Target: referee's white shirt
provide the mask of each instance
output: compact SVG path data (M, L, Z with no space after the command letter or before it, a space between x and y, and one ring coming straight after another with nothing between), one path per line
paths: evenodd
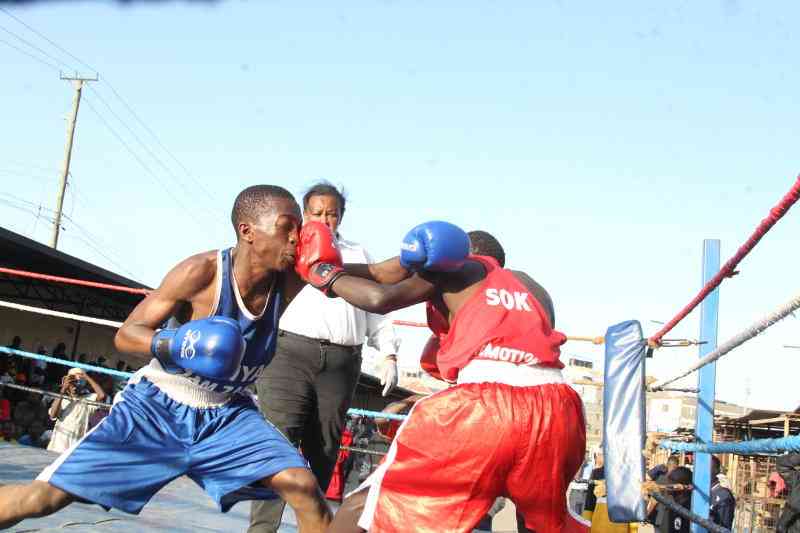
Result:
M279 324L280 329L315 339L327 340L335 344L350 346L366 343L376 349L384 356L397 353L400 341L389 317L366 312L351 305L341 298L329 298L320 291L310 286L305 286L290 304L284 313ZM369 263L373 262L365 249L357 243L339 237L337 241L344 263Z

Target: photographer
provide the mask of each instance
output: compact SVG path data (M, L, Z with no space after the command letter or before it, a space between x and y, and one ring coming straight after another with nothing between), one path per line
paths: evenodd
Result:
M106 399L106 394L96 381L79 368L72 368L62 380L60 390L61 394L68 395L70 399L63 398L54 400L48 413L51 419L55 421L55 426L47 449L50 451L63 452L83 437L87 433L90 416L97 408L86 404L85 400L100 402Z

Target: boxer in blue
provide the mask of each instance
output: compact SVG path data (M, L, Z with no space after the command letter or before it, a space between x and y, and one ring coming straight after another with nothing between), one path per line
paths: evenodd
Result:
M291 194L281 187L262 185L245 189L237 198L231 215L238 242L233 248L197 254L178 264L132 312L114 339L119 351L151 358L132 378L107 417L74 446L65 452L30 484L0 487L0 530L27 518L49 515L75 501L86 501L136 514L162 487L179 476L188 475L215 500L224 513L237 501L281 497L295 510L301 533L324 532L332 515L303 456L269 422L265 421L245 391L273 356L279 316L304 284L294 271L301 220L300 209Z

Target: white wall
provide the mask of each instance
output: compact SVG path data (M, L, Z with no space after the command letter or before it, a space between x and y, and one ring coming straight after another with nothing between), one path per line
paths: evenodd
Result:
M71 356L77 328L77 321L3 308L0 308L0 345L6 346L10 344L14 336L21 336L23 350L35 353L39 346L44 346L49 355L60 341L66 345L66 355ZM121 359L131 362L133 367L137 368L143 364L143 360L137 361L129 356L122 358L116 351L113 345L113 339L116 332L115 328L85 323L81 323L79 338L76 354L87 353L87 361L93 361L102 355L106 360L106 367L115 368L116 362Z

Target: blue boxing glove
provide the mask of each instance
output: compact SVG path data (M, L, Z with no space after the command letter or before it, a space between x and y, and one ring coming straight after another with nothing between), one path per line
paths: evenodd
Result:
M151 353L163 363L171 362L200 376L212 379L228 380L234 378L240 368L246 344L237 321L226 317L215 316L188 322L177 329L165 329L155 332L151 342Z
M447 222L439 221L432 221L415 226L405 237L401 245L400 262L403 267L411 271L452 272L461 268L469 254L470 248L470 241L467 233L457 226Z

